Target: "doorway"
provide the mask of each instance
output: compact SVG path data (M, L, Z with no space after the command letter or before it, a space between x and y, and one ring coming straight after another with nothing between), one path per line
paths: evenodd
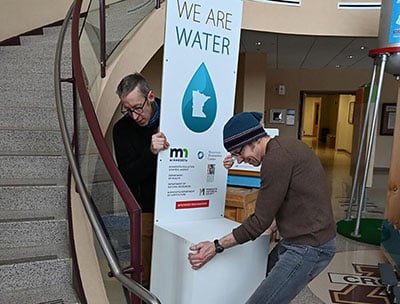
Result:
M342 150L351 154L352 138L352 121L348 120L351 103L354 102L356 97L355 92L324 92L302 91L300 95L299 128L298 133L299 139L308 144L311 148L315 149L321 147L336 150Z

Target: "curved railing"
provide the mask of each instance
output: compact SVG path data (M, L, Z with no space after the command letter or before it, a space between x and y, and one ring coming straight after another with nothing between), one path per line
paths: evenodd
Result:
M128 36L129 32L149 14L153 10L160 7L161 0L132 0L108 1L107 6L104 0L92 1L89 6L85 23L86 30L90 43L94 50L99 69L100 76L104 78L106 74L106 68L107 62L113 52L117 50L120 45L124 43ZM93 79L89 78L89 82ZM96 72L95 76L98 76Z
M81 61L79 35L80 37L80 20L82 0L76 0L69 10L62 26L57 46L54 73L55 96L59 123L65 148L71 171L76 185L76 189L80 196L100 248L111 271L110 275L116 278L121 285L131 293L131 303L140 303L141 299L148 303L160 303L157 297L140 285L140 277L142 269L141 262L141 211L139 206L126 185L114 161L101 130L88 92ZM129 219L129 254L128 264L124 271L120 268L124 261L124 252L118 252L119 240L111 226L115 219L120 220ZM66 33L70 26L71 32L72 60L73 76L62 77L63 55ZM63 104L63 93L69 94L63 86L68 83L72 84L72 92L74 118L73 127L68 120ZM126 240L126 234L121 238ZM69 135L73 131L73 138ZM72 16L72 25L69 24ZM80 99L80 104L75 100ZM131 277L127 276L128 272Z

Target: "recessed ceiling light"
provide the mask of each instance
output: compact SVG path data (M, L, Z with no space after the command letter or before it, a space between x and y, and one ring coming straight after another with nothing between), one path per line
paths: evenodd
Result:
M257 41L256 44L257 46L261 46L262 44L262 42L261 41Z
M347 58L349 59L353 59L354 56L352 55L348 55Z
M365 50L367 48L364 46L360 46L360 50Z
M338 64L334 67L339 68L342 66Z

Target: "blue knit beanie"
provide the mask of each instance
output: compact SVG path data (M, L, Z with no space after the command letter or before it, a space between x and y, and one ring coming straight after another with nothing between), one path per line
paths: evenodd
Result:
M267 135L263 127L260 123L262 117L262 113L256 112L242 112L231 117L225 125L223 131L224 146L226 150L230 152L242 147L245 145L257 140L258 139Z

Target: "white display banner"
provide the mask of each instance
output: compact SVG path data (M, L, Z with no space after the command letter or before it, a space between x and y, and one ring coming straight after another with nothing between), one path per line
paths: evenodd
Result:
M158 154L158 166L155 214L156 223L180 222L182 221L223 217L225 203L227 172L222 163L226 153L223 144L223 126L233 113L243 0L201 0L197 1L169 0L167 6L164 54L160 129L167 137L171 148Z

